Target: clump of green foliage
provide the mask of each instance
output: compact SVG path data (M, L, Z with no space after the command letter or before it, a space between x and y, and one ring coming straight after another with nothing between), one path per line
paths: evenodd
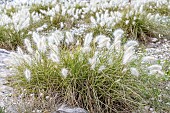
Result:
M165 3L161 5L156 5L158 4L154 2L150 2L144 5L146 6L144 7L147 12L148 13L157 14L157 13L164 16L170 16L170 14L168 10L169 10L168 6L169 5Z
M16 67L18 71L17 75L12 78L13 84L11 85L20 90L20 88L27 90L27 94L33 94L37 95L42 91L44 95L48 95L49 91L53 95L58 95L61 100L57 103L64 102L72 106L79 106L87 110L92 113L101 112L99 113L112 112L122 112L126 111L130 112L135 111L140 108L147 106L153 107L157 111L163 110L166 111L169 109L165 102L170 99L167 97L161 98L161 102L158 101L160 96L168 93L158 85L164 81L164 77L148 76L145 72L145 70L140 69L140 75L138 78L130 73L130 70L123 72L124 68L133 67L139 67L138 63L132 62L128 65L122 65L122 54L115 55L117 54L115 52L108 54L107 51L103 51L100 58L100 63L92 70L88 60L92 57L95 51L92 50L90 53L82 53L80 47L73 47L72 49L64 48L60 50L60 63L52 62L54 61L49 60L47 56L42 54L42 59L40 62L36 62L31 65L27 64L26 62ZM31 73L31 79L29 82L25 75L25 68L29 69ZM107 61L108 57L113 60L113 64L108 64ZM67 75L63 75L62 70L63 69L68 70ZM100 66L104 65L106 69L99 71Z
M26 33L29 33L25 30L20 31L16 32L15 30L3 27L2 25L0 28L0 47L3 48L11 50L11 49L14 50L15 50L17 46L22 46L23 44L23 39L29 35Z

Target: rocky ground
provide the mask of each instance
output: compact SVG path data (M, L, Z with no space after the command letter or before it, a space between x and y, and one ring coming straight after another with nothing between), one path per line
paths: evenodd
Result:
M147 55L152 56L153 56L158 59L163 60L170 60L170 40L166 39L159 39L159 40L156 38L152 38L151 42L147 45L146 52Z
M7 86L6 84L8 83L5 78L9 76L11 76L12 73L11 72L7 67L9 65L5 63L5 59L6 60L11 57L9 57L10 52L3 49L0 49L0 106L4 106L3 99L6 99L4 98L11 94L12 90L12 88Z

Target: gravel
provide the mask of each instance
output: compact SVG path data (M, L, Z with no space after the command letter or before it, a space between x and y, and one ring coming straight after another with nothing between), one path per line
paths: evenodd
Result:
M6 85L8 82L6 79L6 77L11 76L12 74L12 72L7 68L8 64L5 63L5 59L6 60L11 57L9 56L10 52L4 49L0 49L0 107L3 107L4 105L3 99L5 98L12 93L12 88Z
M155 42L155 38L153 41L146 46L146 55L155 57L156 58L159 60L163 61L164 60L170 60L170 40L165 39L161 39L161 40Z

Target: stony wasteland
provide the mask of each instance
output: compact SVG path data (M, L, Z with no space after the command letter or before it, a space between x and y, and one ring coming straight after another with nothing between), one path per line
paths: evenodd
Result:
M0 113L59 113L112 113L123 112L158 113L162 112L166 113L170 112L170 31L170 0L145 0L141 1L135 0L64 0L23 0L5 1L1 0L0 3L0 90Z

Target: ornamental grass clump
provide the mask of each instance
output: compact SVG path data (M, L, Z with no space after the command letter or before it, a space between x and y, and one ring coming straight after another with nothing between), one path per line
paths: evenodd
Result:
M118 28L122 28L126 33L127 34L127 38L129 38L137 40L146 44L150 41L152 37L159 37L159 35L162 35L168 37L169 33L168 31L169 27L169 16L165 15L157 14L148 12L147 8L152 7L152 5L146 1L142 2L138 1L140 2L133 2L130 4L122 2L121 4L112 3L112 8L114 9L107 9L110 7L110 3L105 2L100 6L96 6L95 14L89 16L90 22L91 20L89 31L93 31L95 35L104 34L110 37L110 32L112 32L116 29ZM165 2L159 1L157 2L153 1L154 4L157 4L156 8L159 7L163 8L164 4L168 7L169 2ZM169 11L166 8L165 11Z
M16 49L17 46L22 46L23 44L22 42L25 37L29 35L24 34L28 31L23 30L22 32L16 32L16 31L12 29L6 28L2 26L1 28L0 26L0 47L3 48L7 49L12 50Z
M156 37L157 33L157 31L156 29L152 29L157 25L155 22L153 22L147 18L146 19L147 14L146 16L146 11L144 9L144 5L146 4L140 3L142 4L137 3L139 4L132 3L134 4L127 5L122 12L122 18L120 22L115 25L116 29L118 27L120 27L125 31L129 38L137 40L146 44L146 43L151 40L149 39L152 37Z
M19 46L16 53L11 53L11 66L15 71L15 76L11 78L12 82L12 86L18 90L25 89L28 95L31 94L35 94L35 96L41 92L45 93L42 95L48 95L49 91L53 95L57 95L60 99L56 100L56 103L65 103L72 106L78 106L83 108L87 110L91 113L95 113L130 112L134 111L145 106L153 106L155 110L159 111L163 105L163 109L168 110L168 108L162 104L156 101L159 95L165 93L159 87L160 78L164 77L162 69L160 67L157 74L161 76L155 77L155 73L149 76L148 73L150 72L151 68L136 62L140 59L135 53L138 42L132 40L123 45L121 42L124 32L121 28L114 31L112 38L104 35L99 35L93 38L93 33L86 34L85 38L79 40L75 38L73 34L68 31L64 32L58 30L49 35L43 36L35 32L32 34L33 40L25 39L26 51L23 51ZM155 100L150 101L151 98L154 98ZM149 65L153 67L155 66Z
M154 14L159 13L161 15L166 16L164 15L169 16L170 14L168 10L170 9L170 2L168 0L166 1L162 1L156 2L152 1L145 4L145 7L144 7L147 12L150 13Z

